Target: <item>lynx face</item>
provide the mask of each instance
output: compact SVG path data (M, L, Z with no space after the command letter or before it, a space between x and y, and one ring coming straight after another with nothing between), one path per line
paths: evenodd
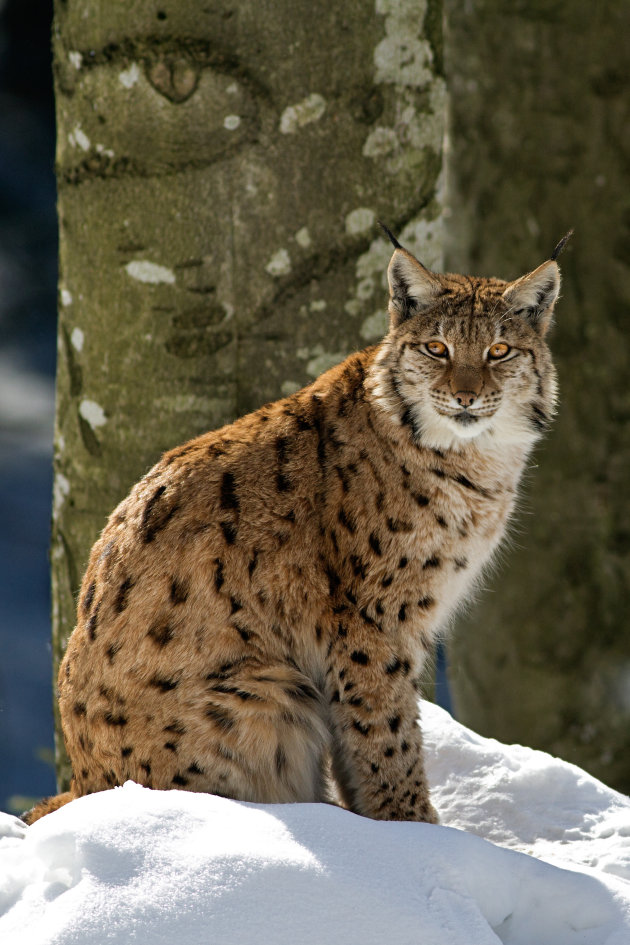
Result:
M558 266L551 260L513 284L497 280L430 273L409 254L399 248L389 266L391 328L377 359L375 395L395 413L402 401L418 442L437 448L457 448L458 442L480 438L498 443L534 440L549 422L555 397L555 374L544 338L560 285Z

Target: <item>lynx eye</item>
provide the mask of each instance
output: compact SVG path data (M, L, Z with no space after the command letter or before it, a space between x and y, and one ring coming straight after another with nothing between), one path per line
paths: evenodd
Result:
M496 360L504 358L511 350L510 346L504 343L494 343L489 349L488 354L488 358Z
M438 341L429 341L425 346L427 351L433 356L443 358L448 357L448 349L446 345L442 342Z

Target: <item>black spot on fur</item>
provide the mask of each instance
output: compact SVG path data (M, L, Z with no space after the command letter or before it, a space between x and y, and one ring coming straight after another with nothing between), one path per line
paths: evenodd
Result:
M370 547L374 553L378 556L382 556L382 551L381 544L379 538L376 534L372 532L369 537L369 543Z
M91 608L93 601L96 587L95 582L91 582L87 589L83 599L82 606L84 613L87 614Z
M73 709L74 714L79 717L85 716L87 711L85 702L78 702L74 704Z
M346 494L349 490L349 481L347 476L343 468L337 465L335 467L335 471L339 478L342 487L342 491Z
M188 597L188 587L187 583L177 578L173 577L171 582L170 595L171 602L175 605L179 605L185 602Z
M355 650L350 655L351 660L356 663L362 665L367 665L369 662L369 658L368 654L363 651Z
M291 406L287 406L284 410L284 415L290 417L295 421L296 429L300 432L304 432L312 429L312 424L308 418L301 412Z
M250 580L257 566L258 562L258 558L259 552L254 548L253 556L248 564L248 572Z
M292 484L283 472L278 472L276 476L276 487L279 492L290 492L293 488Z
M408 407L405 408L400 417L401 425L410 427L415 434L415 429L413 417L411 409Z
M548 427L549 423L549 418L540 407L535 404L531 404L531 411L530 420L531 424L535 430L545 431Z
M118 652L122 646L122 642L117 642L112 644L107 648L106 653L108 659L110 663L113 663L115 657Z
M388 719L388 724L392 733L396 733L400 726L401 720L401 716L396 716Z
M248 642L252 635L250 631L245 628L241 626L235 626L241 638L244 642Z
M205 709L205 715L217 724L221 728L225 731L231 730L235 726L235 721L228 711L223 708L212 703L209 703Z
M153 676L149 681L148 685L158 689L162 692L167 692L177 688L178 684L177 680L170 679L157 676Z
M230 615L233 615L242 609L243 606L241 602L236 599L232 596L230 598L230 602L231 606Z
M293 490L293 485L287 476L283 468L287 461L288 446L289 442L287 437L280 436L276 438L275 448L278 467L276 475L276 487L279 492L288 492Z
M345 510L341 508L338 514L338 520L342 526L348 530L353 535L356 531L356 524L350 519Z
M185 777L177 773L172 779L172 784L183 787L187 786L189 784L189 780Z
M438 524L441 528L448 529L448 524L445 518L441 515L436 514L435 519Z
M466 557L454 558L454 567L456 571L465 569L468 565L468 560Z
M185 725L178 721L176 721L168 725L163 728L163 732L171 733L173 734L182 735L186 734L187 729Z
M235 491L235 475L231 472L225 471L222 476L220 490L220 508L223 510L239 510L239 501Z
M418 600L418 606L420 609L427 610L433 606L435 602L433 598L429 596L425 596Z
M369 734L371 726L369 725L363 725L359 720L355 719L352 724L357 731L364 736L366 736Z
M125 758L129 757L132 753L134 748L130 746L126 746L121 748L121 755L124 759Z
M386 748L383 753L385 757L391 757L393 756L395 752L395 748L390 746L391 747Z
M355 577L359 577L361 579L365 579L368 571L368 566L358 555L351 555L349 560Z
M200 775L204 773L203 769L198 766L194 761L192 764L188 766L187 771L188 773L196 775Z
M406 614L407 608L407 603L402 603L399 610L398 615L398 620L403 623L406 619L407 613Z
M433 556L426 560L423 565L423 569L436 569L441 567L441 559L437 556Z
M258 701L264 701L262 697L256 694L238 687L236 686L231 686L223 684L218 684L212 687L213 691L225 694L229 694L237 696L242 701L247 701L251 700Z
M431 472L439 478L445 478L446 474L444 470L438 467L432 467Z
M168 741L169 742L165 742L163 747L173 753L177 753L178 747L175 743Z
M165 495L167 487L164 485L160 485L145 506L140 526L141 535L144 543L151 543L155 538L156 534L164 528L179 508L177 502L161 501Z
M224 581L224 562L220 559L215 559L216 569L214 579L214 584L216 592L219 593L223 585Z
M121 714L116 714L112 712L109 712L105 714L104 720L106 724L115 727L123 727L128 724L128 719Z
M287 695L299 701L319 701L319 694L317 690L307 683L300 683L286 690Z
M325 570L329 585L329 593L332 597L336 592L341 584L341 580L337 572L333 569L331 565L327 564L326 563Z
M375 627L380 630L382 629L381 627L373 617L371 617L367 610L367 606L360 609L360 615L364 622L370 626Z
M429 503L429 498L421 493L412 493L412 497L417 504L421 507L426 507Z
M235 525L230 522L225 521L221 521L220 526L225 540L228 545L232 545L235 541L237 536L237 529Z
M97 630L101 600L96 605L86 624L86 628L90 641L94 642L97 635L96 630Z
M403 569L407 567L408 563L408 559L406 556L402 556L399 561L398 566L399 569Z
M167 623L165 624L156 624L148 631L147 636L151 638L156 645L162 647L168 644L174 637L174 631L170 625Z
M120 584L114 604L114 608L117 613L122 613L126 608L128 604L128 593L134 585L134 580L128 577Z
M385 588L389 587L392 584L394 577L393 575L388 575L382 579L381 584L382 587Z
M466 488L473 491L485 493L485 491L470 481L467 477L462 474L458 474L453 477L454 481Z

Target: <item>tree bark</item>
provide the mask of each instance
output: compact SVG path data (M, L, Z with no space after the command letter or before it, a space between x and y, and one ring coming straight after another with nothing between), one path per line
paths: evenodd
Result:
M378 339L386 325L385 273L391 249L374 224L380 217L430 265L440 265L442 248L441 170L445 88L442 76L441 0L382 0L333 4L323 0L228 0L113 3L102 0L56 0L54 42L57 113L60 238L60 315L52 562L55 671L74 623L76 595L90 548L111 509L164 450L302 386L352 350ZM58 738L60 787L68 783L68 765Z
M621 1L561 4L547 0L510 4L487 0L464 4L449 0L447 58L452 103L450 167L452 238L447 257L448 267L512 278L548 257L556 241L573 225L576 235L560 261L564 282L552 344L560 372L561 402L556 426L536 455L537 468L527 478L523 508L506 561L491 580L493 591L469 617L460 620L451 655L455 709L462 721L484 734L545 749L581 765L619 790L630 790L630 661L628 641L630 566L630 508L628 502L630 443L627 337L630 308L630 117L628 57L621 41L630 29L630 7Z

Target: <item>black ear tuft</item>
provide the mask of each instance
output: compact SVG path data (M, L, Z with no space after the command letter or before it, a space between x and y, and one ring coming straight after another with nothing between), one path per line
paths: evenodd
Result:
M380 221L378 221L379 226L381 227L390 240L394 247L398 249L402 249L401 245L392 233L385 224Z
M562 252L564 250L565 246L573 234L575 229L571 228L567 233L558 243L554 249L550 257L551 261L555 261Z

